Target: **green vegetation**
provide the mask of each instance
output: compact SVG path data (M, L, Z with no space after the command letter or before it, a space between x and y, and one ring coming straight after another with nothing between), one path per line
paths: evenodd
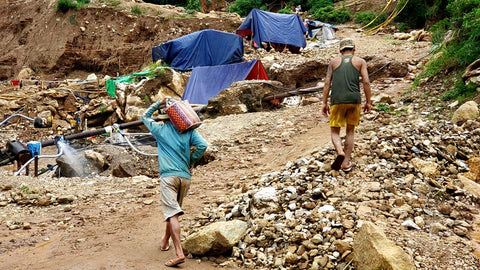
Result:
M102 113L104 113L108 106L104 104L99 107L99 111Z
M131 12L138 16L140 16L145 13L147 12L146 8L144 8L137 4L136 4L131 7Z
M230 7L230 12L234 12L239 14L241 16L247 16L248 14L251 10L256 8L265 10L266 9L266 5L261 1L263 0L236 0Z
M365 25L369 23L373 20L375 19L375 21L368 26L372 27L376 26L379 24L383 22L387 19L387 14L384 13L377 17L377 14L373 11L364 11L360 12L355 13L355 23L362 24L360 25Z
M186 9L190 11L192 10L196 11L200 11L200 0L189 0L187 6L186 4ZM211 2L208 0L207 1L207 6L211 5Z
M117 6L121 5L121 1L119 0L100 0L100 3L106 4L108 6Z
M284 14L292 14L292 10L288 7L286 7L284 8L279 10L277 13Z
M30 189L27 185L23 184L21 185L21 189L24 193L31 194L37 194L39 193L38 190L30 190Z
M90 3L90 0L58 0L57 3L57 12L59 11L63 13L66 13L68 10L73 9L78 9L84 7L89 3Z
M456 74L453 89L444 94L441 98L444 101L456 99L460 101L473 96L476 92L476 86L472 84L465 85L461 77L466 67L480 56L480 1L474 0L463 0L455 1L451 0L446 6L445 13L447 17L439 21L429 29L432 34L433 43L437 45L436 56L429 61L424 72L420 75L420 79L423 78L435 76L442 73L445 74L453 72ZM450 34L451 39L447 42L443 39ZM433 6L430 10L434 10Z
M384 103L378 103L375 105L377 110L380 111L388 112L392 112L392 109L388 104Z
M351 20L352 16L350 12L346 10L345 6L339 9L334 9L334 0L308 0L307 3L311 3L311 7L308 12L312 15L314 19L329 23L335 24L339 24L344 23Z
M76 15L77 14L73 13L69 16L69 20L70 24L74 25L78 25L78 23L76 19Z

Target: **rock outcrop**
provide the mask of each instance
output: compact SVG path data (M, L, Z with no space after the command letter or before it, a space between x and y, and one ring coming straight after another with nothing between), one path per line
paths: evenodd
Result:
M411 258L399 247L389 240L381 230L371 222L364 222L355 239L354 244L354 255L355 269L362 270L380 269L391 270L412 270L416 269Z

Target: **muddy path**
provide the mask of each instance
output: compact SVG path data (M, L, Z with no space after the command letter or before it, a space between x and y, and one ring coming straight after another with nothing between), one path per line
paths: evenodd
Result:
M0 269L164 269L163 264L174 256L173 250L162 252L159 244L163 234L165 225L162 220L159 200L158 185L153 189L155 193L149 198L151 204L132 202L128 198L114 195L125 193L124 187L109 181L102 182L98 193L113 195L95 202L75 204L73 216L60 206L48 208L49 216L46 220L32 218L27 206L23 218L32 224L33 230L7 231L2 229L0 240L4 244L17 242L18 246L0 255ZM275 112L265 112L223 117L208 121L202 127L200 131L205 137L214 141L213 146L219 148L217 160L196 168L190 192L184 204L186 214L182 219L182 224L187 227L191 219L201 214L204 206L221 202L223 196L228 196L241 191L242 182L284 166L285 162L308 155L331 140L327 120L320 116L320 104L313 104L306 107L290 108ZM214 265L206 259L201 259L188 259L181 269L215 269ZM214 263L221 263L225 258L219 257ZM28 181L26 176L15 181ZM79 180L79 186L84 185L86 180ZM47 223L44 228L36 225ZM275 117L276 121L267 121ZM232 125L232 118L236 124ZM99 210L106 207L105 211Z

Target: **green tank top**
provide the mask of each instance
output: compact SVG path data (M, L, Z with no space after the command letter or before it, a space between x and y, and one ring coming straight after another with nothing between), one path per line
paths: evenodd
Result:
M346 56L342 56L342 60L340 66L333 71L331 89L331 97L330 99L331 105L340 104L361 104L361 97L359 83L359 77L360 73L358 69L354 67L351 61L353 55L348 55Z

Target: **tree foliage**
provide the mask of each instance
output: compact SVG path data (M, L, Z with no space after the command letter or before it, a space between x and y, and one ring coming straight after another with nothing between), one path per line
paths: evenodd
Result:
M230 11L233 12L237 13L241 16L247 16L249 12L253 9L266 9L266 4L261 0L236 0L230 7Z

